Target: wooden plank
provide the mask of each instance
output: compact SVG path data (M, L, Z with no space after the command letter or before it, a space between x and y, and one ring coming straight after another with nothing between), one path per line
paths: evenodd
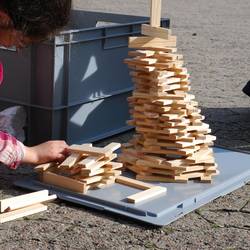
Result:
M130 57L142 56L143 57L150 57L154 55L155 55L155 51L145 50L137 50L135 51L129 51L128 54Z
M178 179L180 178L180 179L184 178L182 179L186 179L189 180L187 179L201 178L203 175L204 177L205 172L203 171L199 171L201 172L194 172L183 174L179 176L175 177Z
M111 176L112 177L104 178L101 182L101 183L106 185L110 185L115 183L115 177Z
M157 144L159 146L171 148L183 149L189 147L190 149L193 145L194 147L194 143L182 142L177 142L179 143L175 142L176 143L169 141L165 141L167 142L159 140L154 143L147 142L145 141L144 145L147 146L154 145L152 144Z
M81 145L84 146L92 147L94 145L91 143L85 143Z
M78 179L82 182L83 182L88 185L94 183L101 181L103 178L102 176L94 176L92 177L87 178L83 177L76 178Z
M182 180L184 179L179 180L175 180L175 179L171 177L172 178L154 175L149 176L141 175L137 175L136 178L137 180L146 181L160 182L175 183L187 183L187 180Z
M203 183L210 183L208 184L212 183L212 176L204 176L200 177L200 182Z
M186 156L191 155L195 152L194 151L193 149L182 149L176 150L160 149L148 148L144 148L143 147L142 152L147 153L160 154L164 155L181 156Z
M106 164L105 167L110 168L114 170L119 169L123 167L123 164L119 162L110 162Z
M111 143L108 145L104 147L105 152L106 151L110 151L110 153L114 152L115 151L120 148L121 148L121 144L120 143L116 143L114 142L112 143Z
M14 197L9 198L1 200L0 203L0 209L1 213L3 212L10 207L15 205L15 203L19 203L17 204L27 201L27 202L32 201L30 202L34 201L34 203L38 203L40 201L36 202L39 199L47 199L49 194L49 191L47 190L43 190L41 191L34 192L27 194L21 195Z
M149 25L145 24L142 24L142 29L141 33L144 35L152 37L156 37L164 39L168 39L171 34L171 30L169 29L158 27L153 27Z
M120 184L126 185L132 187L139 189L145 190L154 187L154 185L146 183L132 179L127 177L121 176L120 176L116 178L116 182Z
M153 27L160 27L161 23L161 14L162 0L151 0L151 4L150 19L150 25Z
M105 171L104 176L107 177L112 176L117 177L121 175L122 173L122 171L116 170L108 170L110 171Z
M202 131L206 132L209 128L209 125L204 123L203 122L202 126L189 126L186 128L188 132L195 131L204 132ZM205 140L205 137L204 138Z
M179 173L178 172L172 169L172 170L161 169L155 168L150 168L142 166L138 166L138 169L140 169L140 171L146 173L146 175L150 175L155 174L166 176L174 176Z
M156 186L151 188L135 194L127 197L127 201L130 203L134 203L134 204L145 201L149 199L156 198L161 195L166 194L167 190L165 187Z
M146 127L136 126L136 131L142 133L151 133L159 135L159 134L166 135L182 135L183 137L183 133L186 132L181 130L175 129L170 129L166 130L154 129L148 128ZM145 112L148 117L149 117L148 112ZM177 114L176 116L178 116Z
M139 91L134 91L133 93L133 97L137 98L150 99L150 100L155 98L158 99L176 100L182 100L186 97L182 95L172 94L165 94L164 96L160 97L152 95L151 95L148 93L143 93Z
M183 59L183 55L179 54L174 54L162 52L158 52L158 53L154 55L154 57L159 59L160 60L181 60ZM184 78L188 78L186 77L190 75L184 75L180 74L175 77Z
M174 101L173 100L169 100L165 99L166 100L162 99L158 99L158 100L153 103L155 103L159 105L163 105L164 106L173 104Z
M61 168L70 168L74 166L81 157L81 154L75 153L73 153L63 161L58 167Z
M87 168L103 158L105 157L103 156L88 156L88 157L77 163L79 164L76 164L80 167L84 167Z
M126 164L126 168L133 172L137 174L140 174L141 172L139 168L135 166L127 165Z
M179 83L180 82L180 78L172 77L170 78L169 78L165 80L164 79L164 84L168 84Z
M187 164L185 172L182 173L184 174L188 174L190 172L199 171L207 169L209 167L202 165L197 165L191 166L193 165L189 166Z
M45 197L37 196L39 195L38 193L36 197L21 199L23 200L16 200L8 204L8 208L4 211L10 211L19 209L25 207L33 205L40 203L47 202L49 202L58 198L57 197L56 195L53 195ZM13 198L18 198L16 197L15 197Z
M160 38L144 37L129 37L129 48L136 48L134 49L141 48L162 48L164 51L164 48L171 47L176 47L176 40L177 40L175 36L169 36L169 38L168 40Z
M49 171L54 173L59 174L65 175L69 177L70 176L72 176L81 172L81 168L79 167L73 167L69 169L59 169L58 171L54 171L50 170Z
M213 152L213 150L209 148L205 148L207 149L203 149L195 153L191 156L190 156L185 160L187 160L191 163L196 163L200 162L199 163L203 161L203 159L207 159Z
M177 48L175 47L145 47L141 48L136 48L140 50L141 49L149 50L157 52L162 52L160 51L167 53L175 53L177 52ZM178 72L182 72L182 70L178 69ZM155 71L154 73L156 73Z
M89 157L88 156L89 160L85 161L84 160L78 163L78 166L85 169L86 167L86 169L95 170L93 169L98 169L107 163L111 161L116 158L117 158L117 154L112 154L110 155L108 156L110 157ZM100 161L94 161L97 159L103 159Z
M164 71L160 71L151 73L137 72L133 71L135 72L130 72L131 76L136 77L145 77L149 79L147 80L154 79L163 79L174 76L175 74L174 72Z
M137 159L137 157L129 155L125 153L123 153L123 154L119 156L119 161L125 162L130 164L132 165L136 163Z
M152 65L156 63L157 61L157 59L153 58L141 58L139 57L137 58L138 57L131 59L125 59L124 62L131 63L135 65L137 64L142 65Z
M182 67L184 63L183 61L172 61L174 62L168 61L170 62L159 62L155 63L155 67L158 69L165 69Z
M158 164L160 164L166 161L166 160L165 158L154 155L155 156L151 155L143 155L142 158L151 162Z
M97 156L103 156L108 157L110 154L110 150L106 150L103 148L94 147L90 147L85 145L73 145L68 148L68 151L74 153L87 154Z
M35 167L34 169L35 171L40 173L41 172L48 170L50 168L54 167L56 164L53 162L50 163L42 164Z
M81 171L81 175L85 177L91 177L97 175L103 174L105 171L105 169L103 168L99 168L101 169L94 170L86 169L82 169Z
M135 65L134 64L133 69L140 71L146 72L147 73L154 72L156 69L156 67L152 66L138 65L139 64ZM131 65L129 65L130 70L131 69Z
M91 189L97 189L95 188L101 189L105 188L107 185L103 183L99 182L97 183L92 184L88 187Z
M217 172L217 170L215 166L214 167L210 167L206 169L205 174L208 175L216 174Z
M47 206L42 204L37 204L27 207L12 211L1 214L0 215L0 223L2 223L10 221L27 216L47 210Z
M86 184L68 177L61 176L50 172L44 172L42 175L42 181L45 183L59 187L70 190L75 192L84 193L87 191L86 188Z
M173 170L172 166L166 165L168 164L154 162L145 160L138 159L136 163L136 166L144 166L150 168L156 168L166 170Z
M194 160L190 160L188 156L187 160L187 163L190 164L211 164L215 162L215 158L211 155L208 155L208 156L204 158L205 157L198 157Z
M87 145L72 145L72 146L68 148L69 152L78 153L87 154L95 156L102 156L109 157L111 153L121 147L121 144L119 143L112 143L103 148L95 147L91 147Z
M85 169L89 169L89 172L94 171L99 169L110 162L112 160L116 158L117 156L116 154L112 154L112 156L111 156L105 160L100 161L96 162L93 164L92 164L85 168L83 168L83 172Z
M152 94L156 93L159 94L157 93L164 92L162 93L168 92L174 90L181 89L181 85L179 84L174 84L170 85L167 85L159 87L151 87L151 89L150 93L154 93Z

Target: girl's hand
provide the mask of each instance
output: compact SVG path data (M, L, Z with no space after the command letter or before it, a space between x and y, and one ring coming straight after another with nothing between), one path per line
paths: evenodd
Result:
M33 147L24 147L25 151L24 153L24 157L22 161L23 163L36 164L41 164L50 162L54 161L58 161L60 162L64 160L67 156L67 151L68 145L63 141L49 141Z

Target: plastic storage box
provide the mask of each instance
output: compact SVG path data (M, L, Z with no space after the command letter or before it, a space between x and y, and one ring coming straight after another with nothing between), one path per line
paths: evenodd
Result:
M133 88L127 67L123 62L128 52L128 37L140 34L141 23L148 23L148 18L124 15L79 11L72 11L70 24L66 29L49 42L45 42L17 52L13 49L0 48L0 57L4 65L4 83L0 88L0 109L15 105L23 105L27 107L28 116L27 133L27 144L35 144L50 139L65 139L69 143L78 143L97 140L131 128L125 124L129 118L128 107L125 99ZM162 26L169 27L169 19L162 19Z

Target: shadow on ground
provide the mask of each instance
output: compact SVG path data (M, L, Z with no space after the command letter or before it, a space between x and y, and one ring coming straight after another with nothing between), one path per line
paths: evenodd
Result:
M216 145L228 147L228 148L233 150L235 149L243 151L250 151L250 108L202 108L202 112L206 117L205 122L210 124L212 130L212 134L216 135L217 137Z

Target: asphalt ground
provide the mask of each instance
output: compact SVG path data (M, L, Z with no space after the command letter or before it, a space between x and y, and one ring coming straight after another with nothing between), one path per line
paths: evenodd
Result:
M150 226L109 214L105 214L71 204L62 202L51 203L47 212L35 215L16 221L0 225L0 249L136 249L250 249L250 185L248 184L243 187L202 207L165 227L159 228ZM241 90L250 79L250 28L250 2L246 0L237 1L233 0L215 0L211 1L201 0L173 0L163 1L163 15L171 18L171 28L178 38L178 51L184 55L185 63L191 74L192 90L200 104L202 111L216 136L218 145L249 152L250 148L250 98L243 94ZM104 0L100 1L84 0L75 0L75 7L87 10L138 15L148 15L148 1L142 0L127 1L121 0ZM23 193L25 191L15 188L12 184L13 180L32 175L31 167L22 167L15 171L11 171L3 167L0 170L0 197L3 198ZM111 141L126 142L132 135L132 131L101 142L97 145L104 145Z

